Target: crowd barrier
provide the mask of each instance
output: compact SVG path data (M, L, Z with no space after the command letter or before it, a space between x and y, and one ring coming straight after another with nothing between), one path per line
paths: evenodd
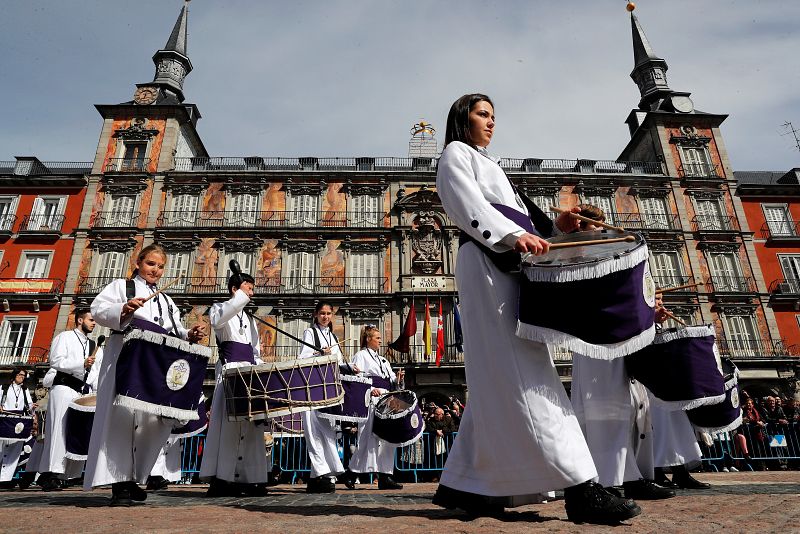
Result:
M704 463L710 471L718 471L733 467L746 470L763 469L796 469L800 467L800 422L785 424L772 424L760 425L752 423L745 423L736 430L720 434L714 437L710 445L700 442Z

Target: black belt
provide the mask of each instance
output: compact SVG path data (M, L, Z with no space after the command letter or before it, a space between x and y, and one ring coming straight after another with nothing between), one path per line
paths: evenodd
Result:
M53 386L61 385L69 387L75 391L80 394L82 390L84 383L81 379L77 378L72 375L59 371L57 371L55 378L53 382Z

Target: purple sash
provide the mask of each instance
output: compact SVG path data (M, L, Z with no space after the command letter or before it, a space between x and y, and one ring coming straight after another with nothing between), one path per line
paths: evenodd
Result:
M373 387L383 389L389 391L393 391L397 389L394 383L388 379L380 376L370 376L372 383Z
M218 343L220 358L223 363L240 362L250 363L248 364L256 364L253 354L253 349L252 345L234 341L223 341Z

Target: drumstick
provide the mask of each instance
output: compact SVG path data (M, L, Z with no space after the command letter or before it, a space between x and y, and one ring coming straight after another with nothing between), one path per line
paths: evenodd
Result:
M327 348L331 348L342 344L347 342L351 340L352 339L347 339L340 341L338 343L331 345L330 345L327 347L322 347L322 349ZM321 352L321 351L322 350L318 351Z
M559 207L551 206L550 210L557 213L562 213L566 212L571 216L581 221L585 222L611 230L621 233L626 231L623 228L589 218Z
M631 242L636 240L635 236L629 235L624 237L605 239L591 240L571 242L552 243L549 248L550 250L564 248L593 245L621 242Z
M176 283L184 276L181 274L158 290L147 297L143 300L143 304L155 297Z
M697 282L695 283L684 284L678 286L666 288L657 288L655 293L664 293L698 286L702 286L705 284L702 282Z
M665 309L661 311L670 318L682 325L687 326L685 322L679 318L672 314L672 313Z

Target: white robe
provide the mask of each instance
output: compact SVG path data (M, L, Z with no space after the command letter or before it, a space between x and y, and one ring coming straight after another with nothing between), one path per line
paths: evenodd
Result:
M45 436L39 468L39 472L49 472L60 475L67 479L79 477L84 467L84 461L66 459L66 414L70 403L82 395L66 385L56 385L49 391L48 414L46 421ZM51 369L70 375L82 381L86 371L84 363L89 354L88 337L79 329L59 333L53 340L49 355Z
M172 428L176 423L175 419L164 418L113 404L116 394L115 371L122 345L123 335L113 334L108 338L98 380L97 404L85 473L84 490L119 482L132 481L144 484L155 462L161 448L169 436ZM130 323L121 324L120 319L123 305L127 302L126 291L126 280L118 279L106 286L91 304L91 312L97 323L115 330L123 330ZM179 309L168 296L161 292L162 313L157 308L156 299L152 299L134 313L134 317L158 324L155 318L160 313L164 314L164 328L171 330L174 322L181 338L187 339L188 331L181 326ZM137 275L135 279L135 296L148 297L151 293L143 279ZM170 305L172 309L172 322L168 315ZM162 380L163 376L153 377Z
M0 482L6 482L11 480L17 468L20 457L23 451L25 441L17 441L15 442L0 442ZM5 401L2 406L4 410L10 410L23 411L25 404L23 398L23 394L28 402L28 406L31 407L33 403L30 391L25 388L11 384L6 386L8 387L8 392Z
M665 467L681 465L693 466L701 461L702 453L696 435L685 411L680 409L670 410L657 401L650 402L653 422L654 444L654 459L656 467Z
M182 477L181 463L183 450L183 439L171 436L162 447L159 453L155 463L150 473L151 476L160 476L170 482L175 483L180 481Z
M624 358L601 360L575 354L573 358L572 391L572 402L598 472L598 482L604 486L618 486L624 482L653 477L653 435L649 414L649 403L646 392L637 384L633 384L625 368Z
M466 375L470 398L441 478L441 483L452 488L488 496L519 496L539 494L572 486L592 479L597 476L590 453L554 364L545 345L517 337L516 330L519 285L513 276L503 273L471 242L459 248L456 273L464 338ZM524 230L498 212L490 203L503 204L525 212L500 166L463 143L453 142L446 147L438 163L437 190L447 214L464 233L498 252L510 250L508 243Z
M212 402L211 414L200 472L200 478L205 481L213 477L230 482L243 483L267 483L269 470L265 450L263 422L229 421L227 417L222 371L226 369L252 365L245 362L230 362L223 365L218 361L216 371L216 384ZM231 299L222 303L215 303L209 311L210 319L218 344L227 340L251 345L255 365L261 364L259 335L253 318L243 312L250 299L243 291L237 290ZM245 332L239 333L241 327Z
M338 450L335 423L328 419L320 417L315 410L302 412L303 422L303 431L310 462L310 476L314 478L322 476L336 476L345 472ZM320 328L320 344L323 349L336 343L328 327ZM303 340L313 346L315 342L312 328L304 330ZM304 345L298 358L314 357L316 351ZM338 358L340 365L343 361L341 350L338 345L331 348L331 353Z
M392 474L394 469L396 445L387 442L379 438L372 433L375 403L379 397L371 397L372 401L370 406L368 419L363 423L358 423L358 445L349 463L349 470L358 473L379 473ZM375 352L368 349L363 349L353 355L351 363L367 376L378 376L396 383L396 376L389 363L386 359ZM382 394L388 391L380 388L372 388Z

